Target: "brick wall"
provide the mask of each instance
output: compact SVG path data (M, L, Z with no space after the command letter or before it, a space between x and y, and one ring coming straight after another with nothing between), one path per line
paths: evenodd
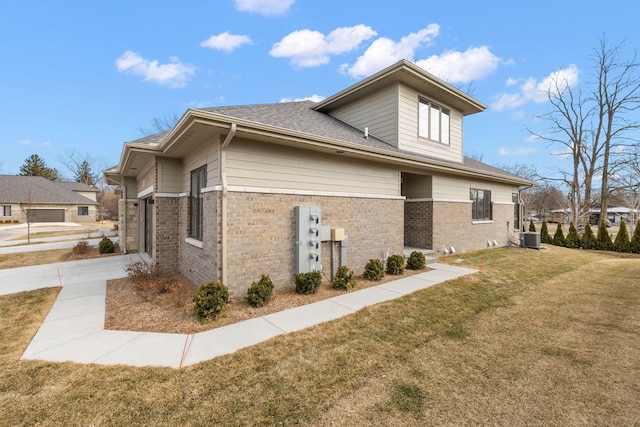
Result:
M418 201L406 200L404 204L404 234L405 246L417 248L432 249L433 239L433 201Z
M118 217L119 225L118 234L121 248L126 248L126 253L133 253L138 252L138 207L134 205L135 201L126 201L121 198L118 202Z
M156 259L159 267L162 272L177 272L179 269L179 233L180 228L179 213L179 199L176 197L156 197L154 205L155 225L154 242L153 240L154 259Z

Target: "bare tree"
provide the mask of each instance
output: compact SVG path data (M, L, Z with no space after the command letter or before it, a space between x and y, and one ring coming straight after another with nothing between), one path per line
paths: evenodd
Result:
M97 171L101 171L107 168L106 162L102 159L90 155L86 153L81 153L73 149L65 151L65 157L59 159L60 162L73 174L75 182L80 182L97 187L102 182L103 176L101 172L95 172Z
M177 114L173 113L163 116L165 117L157 117L153 118L147 126L142 126L138 129L142 135L146 136L170 130L177 124L180 118Z

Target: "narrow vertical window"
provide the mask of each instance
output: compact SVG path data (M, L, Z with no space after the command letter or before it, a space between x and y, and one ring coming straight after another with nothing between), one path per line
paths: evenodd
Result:
M512 193L512 200L514 204L514 223L513 228L516 229L520 229L520 211L519 198L519 194L517 193Z
M203 198L202 189L204 188L206 181L206 165L195 170L191 171L190 206L190 237L202 241L203 237Z

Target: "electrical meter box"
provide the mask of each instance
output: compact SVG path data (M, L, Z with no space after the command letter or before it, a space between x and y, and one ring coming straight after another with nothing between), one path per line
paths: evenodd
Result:
M295 274L304 273L321 270L321 240L325 228L321 224L321 206L295 206L295 225L296 229L295 236Z

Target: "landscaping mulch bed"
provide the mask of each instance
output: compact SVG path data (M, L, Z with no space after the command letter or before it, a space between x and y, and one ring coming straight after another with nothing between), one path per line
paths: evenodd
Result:
M333 288L329 282L324 282L314 294L306 295L296 293L292 283L292 289L274 290L271 300L266 306L258 308L250 306L244 297L232 299L223 311L215 320L203 324L199 322L193 313L192 298L199 288L179 274L160 276L152 282L140 284L129 278L111 280L107 282L105 329L117 330L174 333L199 332L238 322L322 300L345 293L344 290ZM418 270L405 270L404 276L386 275L379 281L371 281L361 276L357 277L354 291L428 271L428 269Z

